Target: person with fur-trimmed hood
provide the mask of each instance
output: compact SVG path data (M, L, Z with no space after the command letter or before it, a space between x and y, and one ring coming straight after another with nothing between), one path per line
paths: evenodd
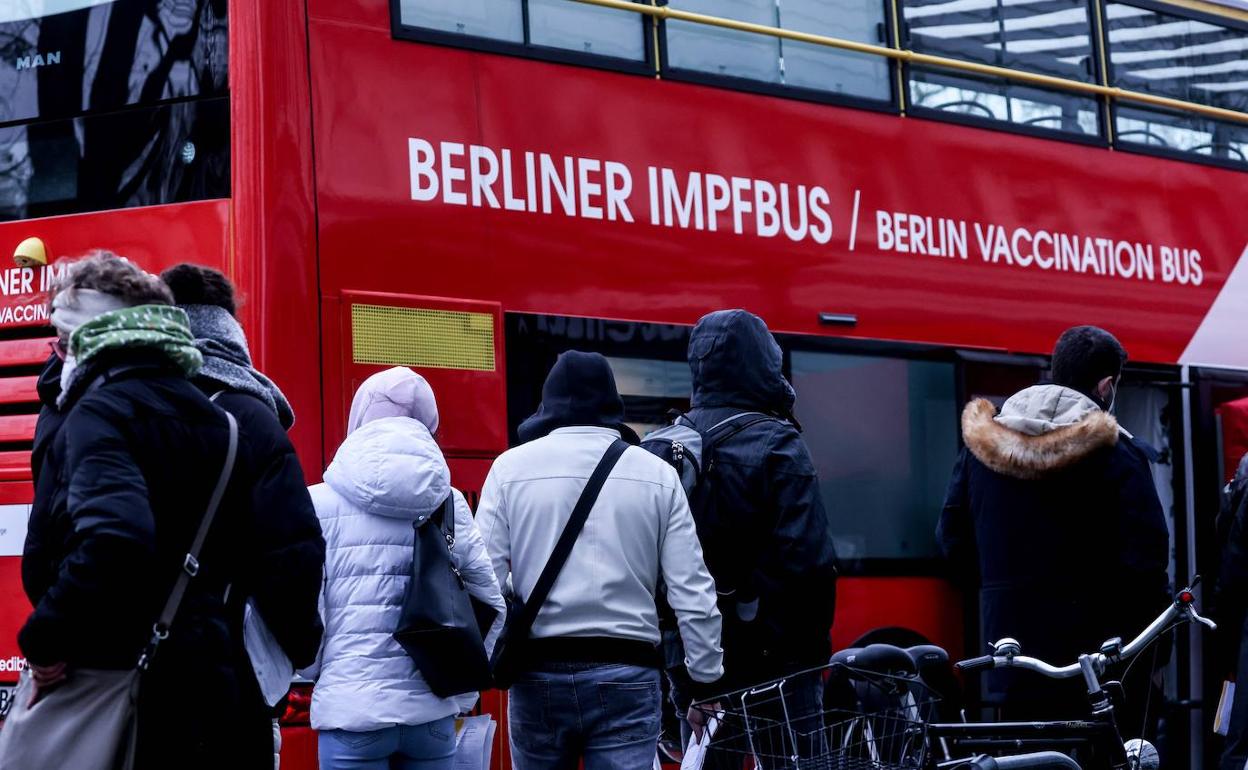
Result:
M1060 664L1072 663L1079 653L1096 650L1109 637L1132 638L1168 604L1168 532L1147 457L1112 414L1127 353L1117 339L1101 328L1082 326L1069 329L1060 336L1052 356L1052 382L1027 388L1009 398L999 412L985 399L972 400L961 417L965 445L954 470L937 533L945 557L966 577L978 578L983 638L990 642L1009 636L1022 642L1024 653ZM1059 683L1015 671L994 671L987 674L990 700L1003 706L1009 719L1077 718L1085 713L1088 705L1077 680ZM1142 709L1147 694L1128 683L1128 705ZM1124 733L1138 729L1140 720L1123 718Z

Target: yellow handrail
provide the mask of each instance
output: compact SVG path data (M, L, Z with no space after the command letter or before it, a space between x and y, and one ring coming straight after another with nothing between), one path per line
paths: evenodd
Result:
M1115 87L950 58L883 46L686 11L670 6L643 5L626 0L572 0L584 4L633 12L660 19L681 21L769 36L897 60L906 63L951 69L1077 93L1101 96L1120 101L1133 102L1204 115L1219 119L1248 124L1248 113Z

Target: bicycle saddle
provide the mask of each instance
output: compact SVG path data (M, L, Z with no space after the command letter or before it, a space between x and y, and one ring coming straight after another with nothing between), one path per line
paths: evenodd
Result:
M914 678L918 675L919 669L914 659L908 651L890 644L872 644L862 648L852 648L839 652L832 656L831 663L840 663L850 668L896 677Z

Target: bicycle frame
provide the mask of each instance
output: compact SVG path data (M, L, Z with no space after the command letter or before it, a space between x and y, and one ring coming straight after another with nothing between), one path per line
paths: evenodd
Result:
M1024 750L1031 748L1052 748L1063 744L1088 745L1099 751L1105 751L1111 767L1117 770L1129 768L1127 756L1111 706L1107 711L1094 715L1094 719L1074 721L1030 722L932 723L928 725L928 736L936 740L953 739L959 740L959 748ZM933 762L930 767L949 767L946 762Z

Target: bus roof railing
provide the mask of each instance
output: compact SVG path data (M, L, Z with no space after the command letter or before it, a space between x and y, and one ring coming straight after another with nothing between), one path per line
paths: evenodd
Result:
M1117 101L1137 103L1181 112L1194 113L1216 119L1248 124L1248 112L1229 109L1096 83L1086 82L1003 67L922 53L902 48L896 48L687 11L668 5L652 5L623 0L572 0L584 4L633 12L658 19L681 21L774 37L886 58L905 63L966 72L1058 90L1102 97Z

